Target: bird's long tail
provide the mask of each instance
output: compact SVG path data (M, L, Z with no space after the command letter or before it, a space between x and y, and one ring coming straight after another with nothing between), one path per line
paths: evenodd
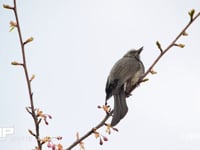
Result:
M115 126L126 114L128 111L128 107L126 101L126 96L124 90L125 89L121 89L119 93L120 94L114 94L114 104L113 117L111 122L111 126Z

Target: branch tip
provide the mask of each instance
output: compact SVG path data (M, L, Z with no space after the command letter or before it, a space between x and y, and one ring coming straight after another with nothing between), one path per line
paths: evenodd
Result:
M31 82L34 78L35 80L35 75L33 74L30 79L29 81Z
M150 73L153 75L158 73L152 69L151 68Z
M34 39L35 38L31 37L29 38L23 43L24 45L33 41Z
M174 43L174 46L181 47L179 48L184 48L185 46L186 45L181 43L179 44Z
M16 28L18 27L17 22L11 21L10 21L9 25L10 23L10 27L9 32L11 32Z
M196 9L192 9L192 10L188 12L188 13L190 17L190 22L192 22L194 18L195 10Z
M28 107L26 107L26 111L30 114L32 115L32 114Z
M12 64L10 65L15 65L18 66L16 65L22 66L24 64L14 61L10 63Z
M146 82L150 80L147 78L144 79L140 82Z
M8 9L9 9L13 10L15 8L7 4L3 4L3 8Z
M161 53L163 52L163 50L159 41L156 41L156 44Z
M32 136L36 136L36 134L31 131L33 130L28 129L28 131Z

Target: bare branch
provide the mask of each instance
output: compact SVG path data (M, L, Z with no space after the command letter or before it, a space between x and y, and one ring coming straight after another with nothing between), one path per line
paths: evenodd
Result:
M100 128L105 125L105 123L109 118L112 114L113 112L112 110L110 113L106 113L106 114L102 121L97 125L95 125L97 126L93 128L89 131L83 136L80 138L78 139L80 140L77 140L73 143L67 148L64 150L70 150L77 145L82 141L92 134L93 133Z
M6 4L6 8L12 9L14 12L15 17L16 21L16 27L17 29L20 42L22 57L23 61L22 65L24 70L26 81L27 86L28 88L28 92L29 96L30 104L31 111L27 109L26 109L32 117L34 121L35 128L35 132L34 136L36 139L38 148L40 149L38 150L42 150L42 146L40 140L40 135L39 128L38 119L35 112L35 108L34 105L32 92L31 85L29 78L28 70L26 61L25 48L24 48L27 43L32 41L33 39L32 37L28 39L24 42L23 43L22 35L20 27L20 25L18 17L16 2L16 0L13 0L14 4L14 6L12 7L9 6L9 8Z
M183 36L187 35L187 32L186 31L195 20L200 16L200 12L199 11L195 17L194 14L194 10L191 10L190 21L188 23L182 30L169 45L163 50L161 47L159 42L156 42L156 43L158 47L161 52L151 65L140 79L141 80L139 80L137 85L142 82L144 78L148 75L161 58L163 57L165 53L169 51L173 46L177 46L183 48L184 46L184 44L176 44L177 40L180 39L181 36ZM129 94L128 92L129 96L130 94L130 93L138 86L136 86L132 88Z

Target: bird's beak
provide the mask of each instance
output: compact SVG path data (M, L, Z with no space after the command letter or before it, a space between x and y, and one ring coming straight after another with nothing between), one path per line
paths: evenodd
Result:
M142 47L138 49L138 53L139 55L142 51L143 49L143 45Z

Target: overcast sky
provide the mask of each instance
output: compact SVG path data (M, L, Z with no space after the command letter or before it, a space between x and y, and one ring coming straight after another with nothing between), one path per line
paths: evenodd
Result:
M35 106L54 117L47 126L42 123L41 130L41 136L63 136L62 144L66 147L74 141L76 132L82 135L100 122L106 114L101 110L97 109L97 105L103 105L105 97L105 87L106 79L113 64L119 59L130 49L145 46L141 57L146 69L152 63L159 53L155 44L158 39L164 49L168 45L189 21L188 11L194 8L198 13L200 6L200 0L181 1L177 0L153 0L149 1L143 0L63 0L17 0L20 23L24 40L30 36L34 36L34 41L26 46L29 74L35 74L36 78L32 83ZM105 128L101 129L101 134L106 135L109 141L100 146L93 135L84 141L86 149L106 150L115 149L154 150L200 150L200 144L200 58L200 18L193 23L187 32L189 36L181 38L178 42L186 45L184 49L178 48L172 48L154 68L159 74L148 76L149 81L142 84L133 92L131 97L127 99L129 111L125 118L117 126L119 133L114 132L110 135L105 134ZM16 30L9 32L9 22L14 19L13 13L0 7L0 88L1 92L0 97L0 125L1 129L8 127L14 128L14 134L9 135L5 138L0 138L0 147L7 150L16 149L24 150L33 149L36 144L34 139L27 133L28 128L34 130L33 121L30 115L26 112L25 107L29 106L28 94L23 69L9 64L13 61L22 61L21 54ZM0 4L12 4L12 0L1 0ZM108 102L112 105L112 99ZM79 150L79 146L74 149Z

